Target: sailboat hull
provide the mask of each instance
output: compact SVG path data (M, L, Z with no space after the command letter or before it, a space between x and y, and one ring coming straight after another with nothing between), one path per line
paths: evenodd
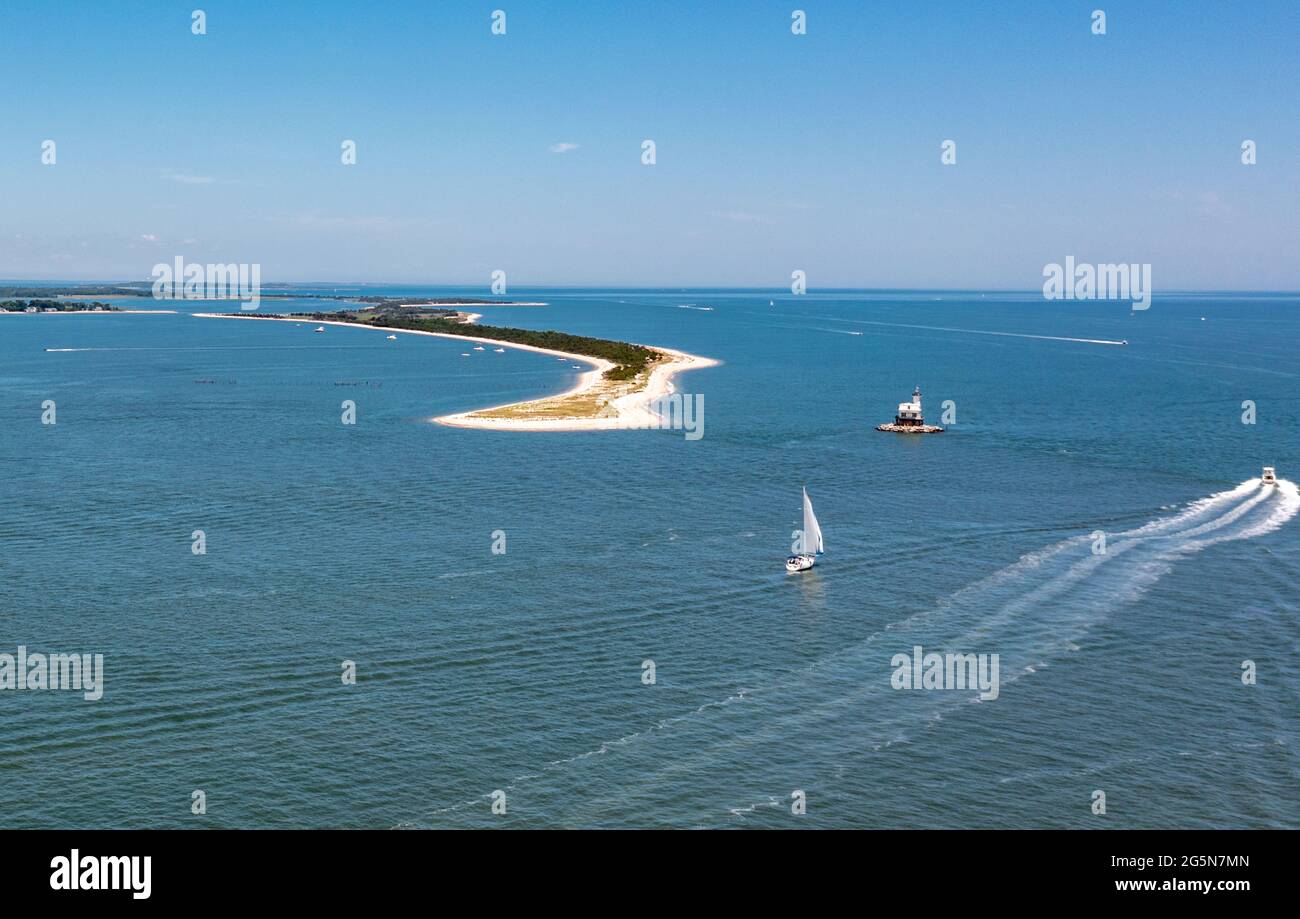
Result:
M786 562L786 570L790 573L796 573L808 570L815 566L816 558L814 555L799 555L788 558Z

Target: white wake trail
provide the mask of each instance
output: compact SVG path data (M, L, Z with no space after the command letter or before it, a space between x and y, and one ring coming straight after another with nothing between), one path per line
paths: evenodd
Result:
M1126 531L1115 535L1119 537L1142 536L1157 534L1179 529L1189 522L1209 515L1223 507L1227 506L1257 490L1262 482L1259 478L1247 480L1232 489L1217 493L1190 503L1180 512L1172 517L1158 519L1150 522L1134 530Z
M1091 344L1110 346L1126 346L1128 341L1045 335L1041 334L1010 332L952 327L942 327L918 324L852 319L830 316L802 316L787 314L768 314L750 313L750 315L778 315L784 318L791 318L803 320L810 319L884 327L948 332L992 336Z

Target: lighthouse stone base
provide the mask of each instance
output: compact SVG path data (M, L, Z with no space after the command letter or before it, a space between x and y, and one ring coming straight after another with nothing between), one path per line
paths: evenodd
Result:
M894 423L887 423L876 426L876 431L912 434L921 434L940 433L944 432L944 428L938 426L922 424L920 425L902 425Z

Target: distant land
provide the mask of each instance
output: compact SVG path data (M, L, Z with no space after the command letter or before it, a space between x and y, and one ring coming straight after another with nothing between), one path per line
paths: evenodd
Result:
M9 299L0 301L0 312L13 313L61 312L121 312L120 308L101 301L82 301L63 299L49 299Z
M262 299L305 299L378 304L389 306L419 305L545 306L545 303L502 300L468 297L396 297L381 295L355 294L342 295L336 294L268 293L263 290L260 295ZM103 296L154 298L152 284L116 285L34 286L0 286L0 298L38 298L45 300L52 298L74 298Z

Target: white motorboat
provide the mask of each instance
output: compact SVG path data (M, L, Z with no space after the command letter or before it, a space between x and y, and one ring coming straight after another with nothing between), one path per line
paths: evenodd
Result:
M1265 466L1262 471L1262 485L1268 485L1277 486L1278 482L1275 471L1275 467Z
M795 573L811 569L815 565L817 555L823 554L824 550L822 534L805 487L803 493L803 527L799 535L796 554L787 558L786 569L788 573Z
M325 332L325 330L324 326L318 326L312 331L317 333L321 333Z
M387 340L396 340L398 336L394 335L389 335L388 337L387 335Z

